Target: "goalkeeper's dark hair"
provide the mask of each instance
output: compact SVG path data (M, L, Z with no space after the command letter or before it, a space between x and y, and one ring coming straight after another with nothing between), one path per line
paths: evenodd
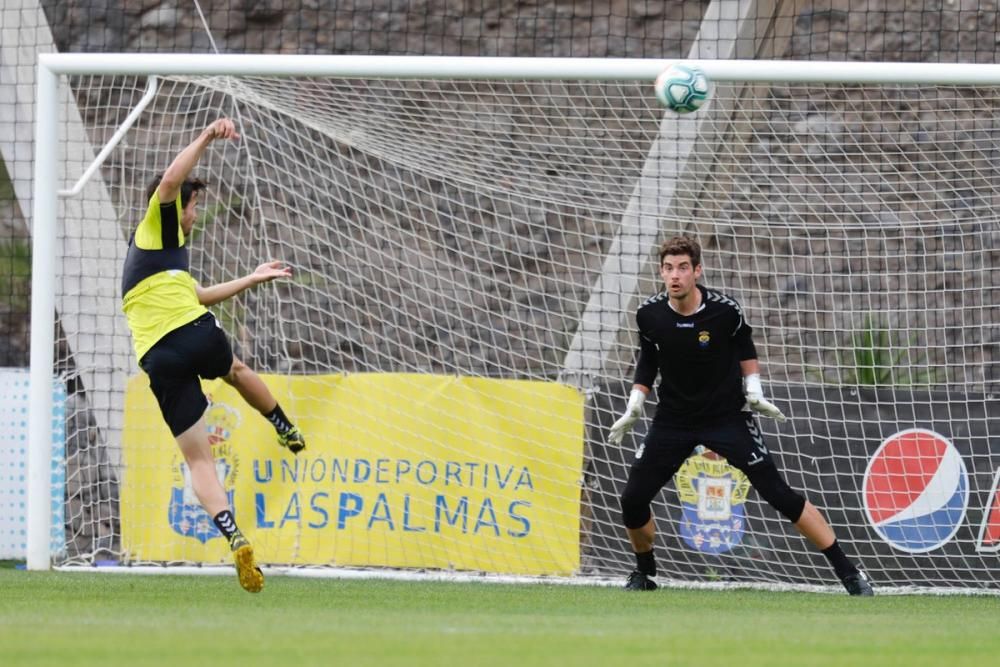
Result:
M183 183L181 187L181 208L186 207L192 196L196 193L207 189L207 183L199 178L188 178ZM149 202L162 180L163 174L159 174L147 185L145 203Z
M684 236L675 236L662 244L659 250L659 260L661 266L666 256L670 256L687 255L691 260L693 268L699 266L701 262L701 249L699 243L695 239Z

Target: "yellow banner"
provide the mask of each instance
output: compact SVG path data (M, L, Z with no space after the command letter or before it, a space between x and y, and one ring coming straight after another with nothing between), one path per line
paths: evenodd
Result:
M295 377L262 376L289 417L305 434L308 448L296 457L278 446L273 427L222 380L202 383L213 404L205 415L221 479L228 493L240 528L252 541L262 563L313 564L453 569L523 574L570 574L578 569L583 436L583 397L575 389L555 383L408 374L357 374ZM131 379L126 396L122 506L123 547L132 560L228 562L228 547L195 498L183 459L163 421L144 375Z

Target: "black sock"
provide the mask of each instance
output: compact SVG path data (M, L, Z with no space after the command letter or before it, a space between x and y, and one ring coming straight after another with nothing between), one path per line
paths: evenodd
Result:
M222 534L226 537L231 545L235 537L243 537L236 523L231 511L227 509L222 511L213 518L214 523Z
M828 559L838 577L842 579L846 577L857 573L857 569L849 560L837 541L835 540L832 545L822 551L823 555Z
M279 403L275 407L271 412L264 415L267 420L273 425L279 434L284 434L293 428L293 425L283 411Z
M653 550L651 549L650 551L642 553L635 553L638 571L649 576L656 576L656 564Z

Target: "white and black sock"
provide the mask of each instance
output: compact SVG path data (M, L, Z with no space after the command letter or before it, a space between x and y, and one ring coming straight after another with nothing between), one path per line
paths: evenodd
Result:
M243 536L237 526L233 515L231 511L227 509L217 514L212 520L222 534L226 537L228 541L232 544L234 538Z
M276 404L275 408L270 412L264 415L267 420L271 423L279 434L284 434L293 428L293 425L283 411L280 404Z

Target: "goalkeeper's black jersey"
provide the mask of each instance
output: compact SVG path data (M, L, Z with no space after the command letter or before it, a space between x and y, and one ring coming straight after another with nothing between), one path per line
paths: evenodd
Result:
M739 414L745 404L740 360L756 359L756 351L751 337L752 329L745 320L739 304L725 294L699 285L703 303L693 315L685 316L673 311L666 291L649 298L638 308L636 316L640 340L640 349L634 379L634 383L652 387L658 371L661 379L658 389L659 403L656 414L657 420L681 426L696 426Z

